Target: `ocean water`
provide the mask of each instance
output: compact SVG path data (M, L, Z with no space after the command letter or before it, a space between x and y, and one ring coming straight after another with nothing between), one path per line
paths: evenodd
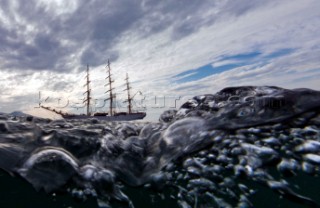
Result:
M181 106L179 110L168 110L159 115L159 122L107 122L94 119L72 121L43 119L32 117L13 117L5 114L0 116L0 207L70 207L170 207L174 208L241 207L320 207L320 92L308 89L289 90L276 87L260 87L249 86L226 88L215 94L196 96Z

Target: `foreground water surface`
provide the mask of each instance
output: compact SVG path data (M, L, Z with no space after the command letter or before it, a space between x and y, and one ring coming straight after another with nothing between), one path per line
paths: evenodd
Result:
M308 89L289 90L276 87L248 87L225 88L216 94L197 96L183 105L178 111L174 110L164 112L157 123L141 122L106 122L95 119L67 121L0 115L0 181L1 185L0 207L165 207L179 207L183 208L196 207L319 207L320 174L320 92Z

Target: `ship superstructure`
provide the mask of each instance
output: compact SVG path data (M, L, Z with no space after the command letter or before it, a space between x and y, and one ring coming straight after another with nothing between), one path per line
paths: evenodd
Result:
M71 114L60 111L62 110L57 110L53 108L42 105L40 101L39 106L42 108L54 112L60 115L66 119L79 119L96 118L101 120L116 121L126 121L142 119L146 116L146 112L133 112L132 107L132 102L133 98L130 94L130 86L128 72L126 75L126 84L127 98L125 102L128 102L127 108L127 112L116 112L115 109L114 102L116 95L114 92L113 84L114 80L112 78L111 69L109 59L106 67L107 71L107 76L106 78L107 84L103 87L107 87L107 91L104 93L109 96L103 102L109 101L109 108L108 112L100 112L94 113L90 111L91 99L92 101L90 83L91 83L90 76L89 67L87 64L86 82L84 86L87 89L84 93L85 97L83 101L86 108L86 114Z

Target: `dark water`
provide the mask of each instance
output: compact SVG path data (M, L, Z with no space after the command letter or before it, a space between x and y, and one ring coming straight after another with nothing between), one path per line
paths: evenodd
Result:
M0 176L0 207L150 207L179 207L183 208L198 207L320 207L319 193L320 189L320 92L307 89L288 90L275 87L238 87L225 89L213 95L197 96L183 105L178 111L167 111L162 114L158 123L125 122L104 122L93 119L74 121L57 120L53 121L38 118L24 117L15 118L8 115L0 115L0 166L2 170Z

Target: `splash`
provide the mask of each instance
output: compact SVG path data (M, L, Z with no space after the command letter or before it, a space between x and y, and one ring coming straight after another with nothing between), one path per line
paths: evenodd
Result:
M197 96L187 102L177 111L173 110L164 112L157 123L105 122L94 119L73 121L32 118L13 118L3 114L0 118L0 168L9 173L22 177L39 192L69 194L74 197L85 200L91 198L97 199L96 207L120 207L163 206L170 201L170 207L261 207L260 200L266 192L271 196L265 204L266 208L274 203L286 206L298 205L318 208L320 202L312 188L304 187L305 182L319 188L320 144L320 92L307 89L288 90L276 87L247 87L227 88L213 95Z

